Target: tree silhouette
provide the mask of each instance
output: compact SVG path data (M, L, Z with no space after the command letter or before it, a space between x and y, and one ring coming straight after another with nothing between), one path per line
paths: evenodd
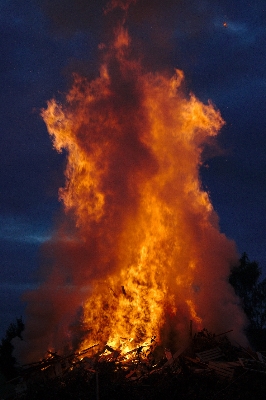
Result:
M239 260L239 265L233 267L228 280L241 300L243 309L249 320L251 329L263 329L266 325L266 279L260 282L259 281L261 274L261 269L256 261L251 262L245 252Z
M263 280L263 281L257 284L255 289L252 294L252 307L253 305L252 312L252 322L255 328L260 329L262 329L266 327L266 279Z
M5 337L1 340L0 349L0 372L5 376L7 380L11 379L17 375L16 366L16 359L12 355L14 348L12 344L12 339L18 337L22 340L21 334L24 329L24 324L22 318L16 319L16 323L11 323L8 328L6 332Z

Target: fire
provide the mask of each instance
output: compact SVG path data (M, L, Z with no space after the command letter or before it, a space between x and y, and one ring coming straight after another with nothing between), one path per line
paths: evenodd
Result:
M76 75L64 106L51 99L42 115L57 152L66 151L67 163L65 172L66 184L59 192L68 219L74 221L75 228L59 228L56 238L61 235L61 242L55 241L63 265L56 265L51 277L65 275L79 294L79 302L82 306L82 330L78 346L81 351L97 343L119 349L123 353L150 342L152 336L160 343L169 344L173 331L178 342L188 335L190 319L199 330L203 327L224 330L225 322L239 326L243 323L233 295L226 282L230 261L238 259L234 243L219 232L218 219L207 192L203 190L199 174L202 150L210 137L216 135L224 123L220 113L211 102L204 104L192 94L186 95L183 90L184 73L177 69L172 77L167 73L152 73L143 69L140 62L132 57L129 33L123 25L116 30L112 45L100 47L104 53L99 76L91 81ZM58 309L70 309L73 315L78 306L78 302L71 304L66 294ZM121 3L112 1L110 7L116 7ZM66 284L61 277L61 285Z

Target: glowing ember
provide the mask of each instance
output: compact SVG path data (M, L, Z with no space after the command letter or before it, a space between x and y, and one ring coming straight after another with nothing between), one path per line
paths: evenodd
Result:
M104 55L99 77L91 81L75 75L72 89L67 96L65 106L51 100L42 115L57 151L67 150L66 185L59 191L69 220L73 220L75 227L63 223L52 241L56 263L48 281L39 291L39 296L53 303L51 323L44 328L47 333L43 345L50 343L57 348L75 336L80 351L96 343L107 345L124 353L141 345L146 345L156 335L156 341L165 345L181 342L188 337L190 320L194 321L194 329L208 328L217 333L234 327L235 336L239 335L243 321L232 291L227 282L230 263L238 259L234 243L219 232L217 215L214 211L207 193L202 189L199 174L202 151L210 136L215 136L224 123L220 114L211 103L204 105L192 94L187 96L182 92L183 72L176 69L174 76L143 71L141 63L132 58L128 31L122 25L115 29L114 39L108 49L102 45ZM81 304L80 325L76 331L68 325ZM30 314L37 314L33 306ZM113 7L121 2L110 2Z

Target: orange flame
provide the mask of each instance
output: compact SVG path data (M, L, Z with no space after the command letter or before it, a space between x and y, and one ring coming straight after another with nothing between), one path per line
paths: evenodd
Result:
M77 250L71 253L71 279L83 296L83 323L88 333L82 337L79 346L81 350L95 343L107 344L124 352L144 343L155 335L159 342L169 340L169 330L175 330L179 335L179 339L187 335L189 320L193 320L198 328L203 326L219 330L224 329L226 323L241 326L242 321L232 293L226 281L230 261L237 259L234 243L219 232L217 218L207 193L202 189L199 174L202 149L210 136L215 136L224 123L220 114L211 103L203 104L192 94L185 96L182 90L184 76L182 71L176 70L173 78L165 74L144 72L139 62L130 58L130 40L128 32L123 27L116 30L115 40L107 52L98 78L90 82L84 78L74 75L74 83L63 106L51 99L42 115L57 151L67 150L66 185L59 192L67 213L74 218L76 229L73 234L77 243Z

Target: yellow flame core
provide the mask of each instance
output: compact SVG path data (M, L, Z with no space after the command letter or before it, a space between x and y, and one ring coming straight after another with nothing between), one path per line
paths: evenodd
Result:
M202 299L194 287L197 280L202 283L200 278L209 237L215 228L214 212L207 193L202 190L199 175L200 160L202 148L208 137L216 135L224 123L220 114L211 103L203 104L193 94L185 96L180 87L183 81L183 72L177 69L173 78L157 73L144 73L138 63L127 60L126 49L131 41L126 30L120 29L105 63L101 68L100 77L91 82L77 76L64 107L52 100L42 114L57 151L67 150L66 186L59 191L66 210L71 211L75 218L78 236L89 239L93 228L96 232L101 251L95 263L107 265L109 257L113 259L112 267L104 269L104 275L83 283L91 286L90 294L84 299L84 322L89 332L80 344L80 350L96 343L106 343L125 352L148 341L154 335L160 342L164 327L170 318L176 328L186 326L182 321L192 319L199 328L203 317ZM118 104L119 90L123 91L128 81L128 106ZM114 74L110 60L116 60L120 76ZM116 189L121 180L125 188L125 199L123 204L123 191ZM135 158L136 143L144 154ZM99 268L88 260L88 269ZM132 106L130 96L137 96Z

